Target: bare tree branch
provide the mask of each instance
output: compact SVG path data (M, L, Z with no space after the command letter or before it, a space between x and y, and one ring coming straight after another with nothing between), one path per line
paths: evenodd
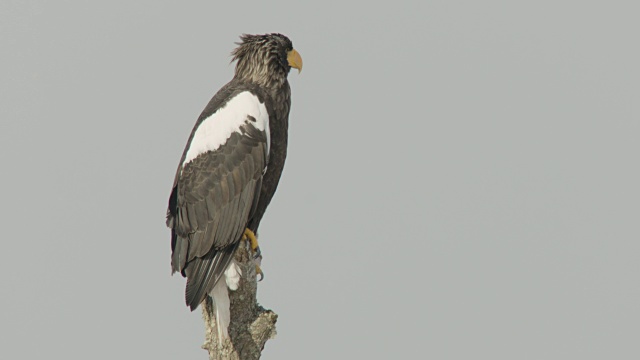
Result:
M260 358L262 350L268 340L275 337L276 333L275 324L277 320L277 314L270 310L266 310L257 303L256 295L257 291L257 282L255 265L251 258L250 252L246 246L240 245L234 258L242 271L242 276L239 287L236 291L229 291L231 319L229 330L230 341L228 340L221 346L218 341L218 335L216 329L212 300L208 295L202 305L205 325L205 342L202 347L208 351L210 360L256 360Z

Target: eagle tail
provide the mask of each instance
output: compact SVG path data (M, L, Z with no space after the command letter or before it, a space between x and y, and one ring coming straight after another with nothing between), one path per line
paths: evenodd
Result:
M213 299L213 304L219 343L222 345L227 338L229 338L228 329L230 322L230 301L226 281L218 281L211 292L211 295Z
M185 296L186 304L190 307L192 311L196 309L213 289L216 283L225 283L224 281L220 281L223 276L225 271L233 259L236 250L239 243L219 251L213 249L202 258L195 258L188 263L185 270L187 281Z
M230 300L228 290L236 291L238 288L242 272L237 263L233 259L224 273L224 281L221 279L214 287L210 294L213 299L213 304L219 343L221 346L228 337L229 339L228 331L230 320Z

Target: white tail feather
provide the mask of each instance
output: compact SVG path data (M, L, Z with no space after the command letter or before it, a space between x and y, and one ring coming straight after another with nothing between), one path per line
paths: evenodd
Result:
M225 272L225 277L224 281L220 280L214 287L210 294L213 300L214 312L216 320L216 324L220 345L222 345L225 340L229 338L228 329L230 322L230 301L227 287L232 290L237 290L242 272L234 259L230 264Z
M224 281L219 281L211 292L211 295L213 299L214 312L216 320L216 326L218 334L218 340L221 345L224 343L225 339L229 338L228 333L228 328L230 321L230 302L228 294L226 282Z

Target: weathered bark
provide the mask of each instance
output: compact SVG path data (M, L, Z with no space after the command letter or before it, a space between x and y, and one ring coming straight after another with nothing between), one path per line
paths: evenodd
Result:
M210 360L256 360L260 358L262 350L267 340L276 336L275 324L277 320L277 314L270 310L266 310L257 303L256 295L257 291L257 282L255 264L251 258L250 252L247 247L241 245L234 258L243 272L238 290L234 291L229 291L231 320L229 327L229 339L223 345L219 344L212 301L208 295L202 306L205 325L205 342L202 347L208 351Z

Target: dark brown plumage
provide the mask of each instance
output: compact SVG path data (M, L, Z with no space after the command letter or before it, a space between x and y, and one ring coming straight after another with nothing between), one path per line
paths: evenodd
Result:
M198 119L180 161L169 201L166 225L171 228L172 270L187 277L186 302L193 311L222 279L246 227L256 233L261 220L276 190L284 165L287 149L287 134L291 92L287 79L291 67L302 68L301 59L286 36L278 34L244 35L232 55L237 64L234 78L213 97ZM266 115L259 110L266 107Z

